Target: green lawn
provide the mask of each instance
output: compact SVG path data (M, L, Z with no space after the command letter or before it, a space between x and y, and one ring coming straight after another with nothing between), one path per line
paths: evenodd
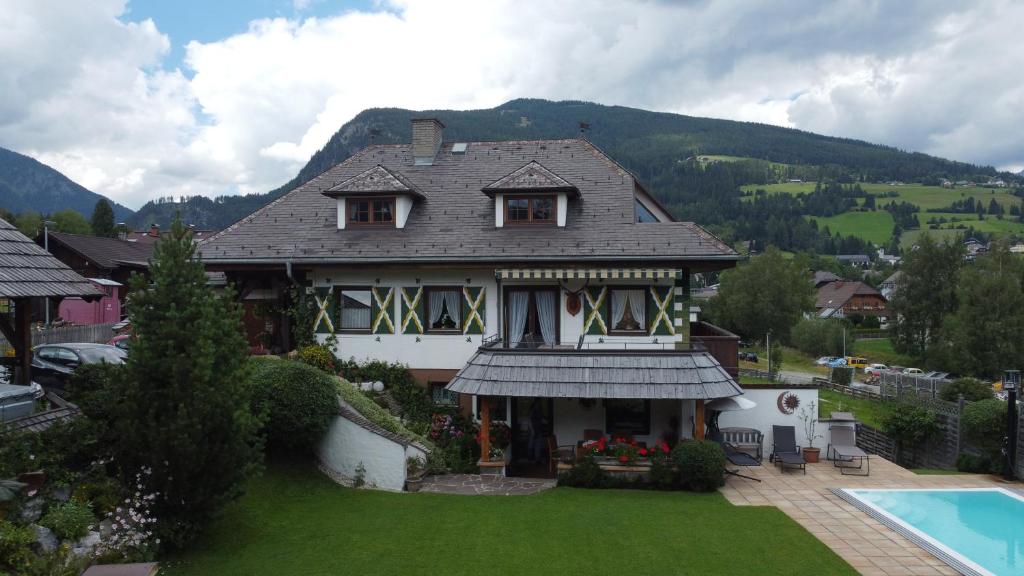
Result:
M899 353L894 350L890 339L886 338L884 339L875 339L857 340L854 344L852 353L866 358L871 363L882 363L888 365L896 365L906 367L921 367L921 362L909 356Z
M609 574L732 574L856 574L847 563L775 507L733 507L721 495L617 490L604 491L560 488L530 497L468 496L387 493L340 488L312 468L287 470L272 466L264 477L251 483L247 495L230 508L188 552L163 559L167 576L390 574Z
M819 417L828 418L831 412L853 412L859 421L875 428L881 428L885 417L895 408L892 404L851 397L827 388L820 388L819 393L819 402L818 409Z
M884 244L891 237L894 223L891 214L884 210L863 212L847 212L829 217L807 217L817 222L819 229L823 229L826 225L833 234L841 234L845 236L858 236L866 240L880 244Z
M912 468L911 471L919 475L964 475L970 473L954 470L950 470L927 468Z

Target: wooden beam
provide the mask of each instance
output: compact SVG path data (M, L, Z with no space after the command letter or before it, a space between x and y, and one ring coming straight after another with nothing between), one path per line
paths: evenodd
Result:
M705 440L705 413L704 400L695 400L695 438L699 440Z
M31 322L31 300L27 298L15 299L15 339L10 342L15 348L17 360L17 366L20 371L17 375L17 380L19 384L27 386L31 384L31 357L32 353Z
M490 418L490 411L491 397L487 396L479 396L480 409L481 431L480 439L481 449L480 461L489 461L490 444L489 433L491 419Z

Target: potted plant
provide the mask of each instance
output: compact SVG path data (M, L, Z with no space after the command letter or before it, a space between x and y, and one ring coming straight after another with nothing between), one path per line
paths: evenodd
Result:
M405 483L405 487L408 492L418 492L422 485L426 470L426 463L424 459L419 457L409 457L407 460L407 474Z
M816 433L817 415L817 405L812 400L807 407L801 408L799 416L803 423L808 445L801 450L807 463L815 463L819 462L820 456L820 449L813 446L815 440L824 437Z

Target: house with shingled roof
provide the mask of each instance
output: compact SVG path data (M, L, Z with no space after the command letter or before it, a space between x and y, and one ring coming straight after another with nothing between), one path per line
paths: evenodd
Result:
M736 337L705 322L689 323L690 275L733 267L740 256L729 246L693 222L678 222L630 172L585 139L484 142L445 142L440 120L416 119L410 144L373 144L198 245L208 269L222 272L245 293L260 289L284 309L294 286L316 300L315 332L320 340L336 337L338 358L404 363L438 404L458 406L482 422L505 421L513 431L513 444L502 457L509 462L528 458L531 423L543 422L545 435L567 445L582 440L585 429L650 441L704 436L704 401L743 394L737 380ZM286 315L272 315L248 324L251 338L260 338L282 351L290 348L291 330Z

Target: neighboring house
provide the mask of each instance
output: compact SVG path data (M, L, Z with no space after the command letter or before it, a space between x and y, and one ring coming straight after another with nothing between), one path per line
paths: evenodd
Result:
M903 275L903 271L895 271L880 284L880 291L883 297L888 301L892 300L892 296L896 291Z
M132 273L145 273L148 268L148 261L152 255L153 243L146 244L129 242L122 239L55 232L49 232L48 237L49 252L77 273L91 279L107 279L126 286ZM121 290L119 296L123 304L127 291ZM44 240L40 237L37 241L41 246Z
M413 120L412 144L372 145L199 245L208 269L221 271L244 292L260 289L280 309L288 305L288 287L296 282L317 301L316 334L321 341L336 336L338 358L405 363L438 404L455 404L485 421L506 421L513 429L512 457L526 458L531 419L562 444L575 444L590 428L643 440L703 436L704 401L743 393L736 381L736 337L703 322L689 325L689 275L734 266L739 254L693 222L676 222L628 171L585 139L444 143L442 123L433 119ZM273 329L259 335L278 349L289 348L289 319L262 308Z
M883 248L879 248L877 251L877 256L879 260L887 263L893 266L897 265L902 261L901 257L895 255L887 254Z
M125 287L120 283L112 280L101 278L89 278L88 280L94 284L97 290L102 291L104 295L100 299L91 301L78 297L69 297L62 300L58 307L57 316L64 321L77 325L86 325L116 323L121 320L121 293Z
M817 293L816 306L820 318L841 317L848 317L853 315L870 316L877 316L883 323L887 318L887 300L878 290L862 282L841 280L827 284L819 288Z
M836 258L839 262L856 266L862 268L868 268L871 264L870 258L866 255L837 255Z
M1010 246L1009 251L1017 254L1024 253L1024 242L1017 242Z
M829 283L841 280L842 278L832 272L824 271L814 271L812 275L812 282L816 289Z
M159 240L161 232L158 224L152 224L149 230L143 231L131 231L124 235L124 240L141 244L154 244ZM215 234L217 230L200 229L190 224L189 227L195 241L200 242Z

